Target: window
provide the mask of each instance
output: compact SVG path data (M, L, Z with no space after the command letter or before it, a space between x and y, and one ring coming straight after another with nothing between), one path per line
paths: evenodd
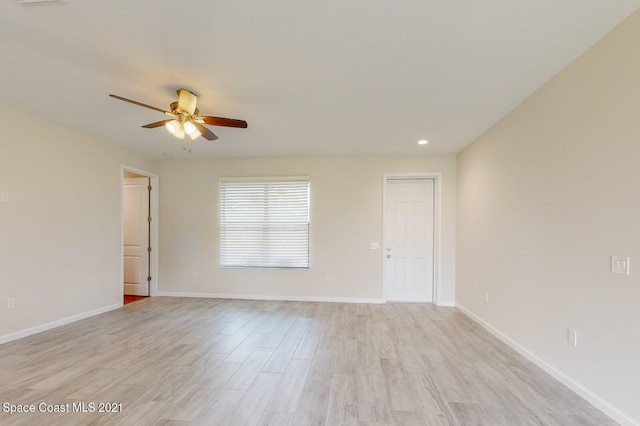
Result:
M274 268L309 269L309 177L292 177L290 178L222 178L219 183L220 201L220 266L234 268Z

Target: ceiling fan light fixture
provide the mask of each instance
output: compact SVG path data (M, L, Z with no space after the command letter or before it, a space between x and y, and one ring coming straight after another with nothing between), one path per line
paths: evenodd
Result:
M192 122L188 121L184 123L184 130L188 136L189 135L192 139L195 139L202 135L201 134L194 124Z
M166 129L174 136L179 139L184 139L185 133L185 131L183 125L177 120L171 120L165 124Z
M173 135L174 135L177 133L179 126L180 128L180 123L176 120L171 120L165 124L166 129Z
M184 128L181 124L174 135L176 137L179 139L183 140L185 137L185 133Z

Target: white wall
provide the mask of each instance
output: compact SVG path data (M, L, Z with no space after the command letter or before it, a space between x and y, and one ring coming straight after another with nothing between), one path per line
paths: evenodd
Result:
M458 221L456 302L469 312L539 360L602 408L622 422L640 422L640 234L640 18L640 13L636 13L532 96L482 137L458 155ZM631 256L631 277L612 275L610 269L610 255ZM576 329L579 346L573 347L566 342L566 328ZM484 301L485 291L490 293L489 304Z
M0 203L0 341L11 339L32 328L40 328L121 303L120 294L122 284L121 265L121 192L120 185L121 163L150 171L154 164L119 147L95 140L78 133L0 104L0 192L9 192L9 204ZM16 298L16 310L6 310L7 298Z
M382 242L383 173L412 173L441 172L443 176L443 225L441 302L454 301L455 209L455 156L440 157L273 159L165 162L160 164L160 293L220 294L264 297L369 300L382 300L382 255L380 250L369 250L369 242ZM219 268L218 177L241 176L282 176L307 175L311 178L310 271L223 269Z

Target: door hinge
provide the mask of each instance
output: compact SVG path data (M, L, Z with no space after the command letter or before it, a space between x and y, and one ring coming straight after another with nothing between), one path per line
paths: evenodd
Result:
M150 247L149 246L147 250L149 254L150 253L152 252L152 248Z
M152 217L149 216L147 219L150 224L152 221Z
M152 191L152 187L150 184L148 187L148 191Z
M147 279L148 282L151 282L152 278L151 276L148 276Z

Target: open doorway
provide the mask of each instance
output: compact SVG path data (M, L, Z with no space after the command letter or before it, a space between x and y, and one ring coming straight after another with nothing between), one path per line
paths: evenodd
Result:
M157 176L145 172L140 170L122 166L121 182L122 232L122 275L123 279L121 287L123 304L131 303L158 294L157 279L157 220L153 219L157 217Z
M150 206L150 197L151 187L149 178L125 170L124 174L123 199L123 236L123 270L124 304L150 296L150 283L151 279L150 262L151 245L150 240L150 227L151 223Z

